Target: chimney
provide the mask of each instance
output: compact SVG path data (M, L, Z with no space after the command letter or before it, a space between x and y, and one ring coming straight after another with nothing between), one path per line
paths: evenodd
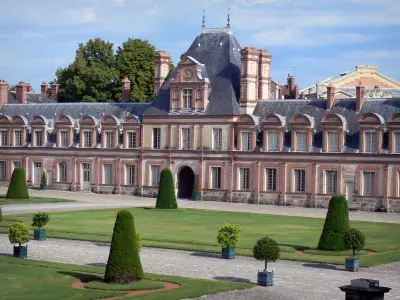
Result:
M42 82L41 87L41 95L43 96L47 96L47 94L48 86L46 82Z
M126 75L123 79L121 82L122 82L122 101L125 103L131 102L130 93L131 87L131 82Z
M294 77L289 74L288 75L287 82L287 86L290 94L294 89L295 85L295 81Z
M365 98L365 86L363 86L361 82L360 82L358 86L356 86L356 112L360 112L362 108Z
M271 60L272 55L266 50L264 50L260 49L259 61L258 80L258 99L271 99L270 89L271 85L271 78L270 74Z
M154 58L155 73L154 84L154 91L155 95L157 95L160 89L169 73L169 66L171 61L171 57L168 51L162 50L158 51L156 51ZM187 54L185 53L181 55L181 59Z
M30 92L32 92L33 88L32 90L32 86L31 83L27 83L26 85L28 94Z
M253 47L246 47L241 50L241 64L240 87L240 100L239 102L242 113L248 114L252 114L256 105L258 98L259 94L258 93L259 67L260 51Z
M58 101L58 94L59 88L59 84L55 83L53 83L51 87L51 94L52 100L57 101Z
M8 102L8 83L4 80L0 80L0 108L5 104L9 103Z
M334 98L335 88L331 83L327 88L327 110L330 110L333 106L334 102Z
M27 102L27 85L23 82L19 82L16 87L16 100L21 104L26 104Z

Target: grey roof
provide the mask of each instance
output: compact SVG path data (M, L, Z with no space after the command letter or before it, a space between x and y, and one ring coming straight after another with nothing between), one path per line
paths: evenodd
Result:
M43 94L37 94L30 92L28 93L27 94L27 102L30 103L55 103L55 101L50 98L47 97L42 95ZM16 98L16 92L12 91L9 91L8 94L8 103L13 104L17 104L19 103Z
M240 63L241 55L240 53L241 47L229 28L221 28L219 29L205 29L201 31L187 51L185 56L190 56L200 63L204 64L211 84L211 91L209 95L209 103L204 114L207 115L240 115L241 113L238 103L240 95ZM167 77L165 84L161 88L154 102L154 106L145 111L144 115L167 115L169 110L169 100L170 96L169 89L169 83L176 74L176 70Z
M383 99L366 99L364 102L360 112L356 112L356 101L353 99L335 100L333 107L329 110L326 109L326 99L318 99L306 100L302 99L290 100L263 100L258 102L253 114L259 117L261 121L269 114L279 114L285 117L289 121L295 114L308 114L314 118L315 125L315 131L313 145L313 151L319 151L318 149L322 148L322 120L324 116L331 113L335 113L341 115L346 119L348 131L346 137L345 152L356 152L359 147L359 117L363 114L369 112L379 114L385 121L393 114L400 112L400 99L388 98ZM284 146L290 147L290 133L285 136ZM384 137L383 149L387 149L387 133Z

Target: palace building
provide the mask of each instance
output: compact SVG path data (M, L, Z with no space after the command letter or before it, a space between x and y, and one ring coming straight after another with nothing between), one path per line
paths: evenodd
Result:
M58 84L52 86L52 100L46 97L47 86L42 88L42 96L33 95L26 83L20 82L15 93L8 92L8 83L0 80L0 184L7 185L14 167L25 167L29 186L39 186L43 169L47 173L49 188L74 191L85 190L94 192L153 196L157 194L160 171L169 167L174 175L177 196L182 198L191 197L194 182L198 183L202 200L312 207L327 207L331 196L338 193L346 195L350 206L363 210L400 212L400 97L372 98L365 94L370 85L392 88L389 78L378 79L367 72L353 77L354 92L345 97L336 97L335 83L326 85L325 95L318 94L310 99L298 99L299 89L290 75L286 86L282 86L270 79L272 53L251 47L242 48L229 28L203 29L183 55L175 71L169 72L170 54L166 51L157 51L155 57L155 100L148 103L133 103L129 101L130 83L128 78L122 79L123 103L57 103Z

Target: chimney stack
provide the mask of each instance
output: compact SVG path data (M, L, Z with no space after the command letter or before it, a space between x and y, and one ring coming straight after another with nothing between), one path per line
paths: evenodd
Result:
M57 101L58 101L58 94L59 88L59 84L55 83L53 83L51 87L51 94L52 100Z
M155 73L154 84L154 91L155 95L157 95L159 90L160 89L169 73L169 66L171 61L171 57L168 51L162 50L158 51L156 51L154 58ZM181 59L187 54L185 53L181 54Z
M327 88L327 110L330 110L333 106L334 102L334 98L335 88L331 83Z
M28 94L30 92L32 92L33 88L32 90L32 86L31 83L27 83L26 85Z
M356 88L356 112L360 112L362 108L365 98L365 86L363 86L361 82L360 82L358 86Z
M239 103L242 113L248 114L252 114L257 103L258 98L259 68L260 50L253 47L246 47L241 50L241 64L240 87L240 99Z
M48 84L46 82L42 82L41 87L41 95L43 96L47 96Z
M125 76L124 77L122 81L122 101L125 103L131 102L130 94L131 86L131 81L127 78L129 77Z
M3 80L0 80L0 108L5 104L9 103L8 102L8 85L7 81Z
M16 87L16 100L21 104L27 104L27 85L23 82L19 82Z
M271 80L270 73L271 61L272 55L266 50L260 49L258 71L258 99L270 99L271 97L270 92Z

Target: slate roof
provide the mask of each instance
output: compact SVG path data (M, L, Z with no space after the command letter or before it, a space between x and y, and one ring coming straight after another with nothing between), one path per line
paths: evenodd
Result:
M217 29L203 29L193 42L187 51L185 55L190 56L200 63L205 65L206 70L211 83L211 91L209 97L209 103L204 113L206 115L240 115L241 113L238 103L240 96L240 63L241 55L240 53L241 47L229 28L221 28ZM144 115L167 115L169 110L169 99L170 95L169 88L169 82L177 75L175 70L167 78L154 102L154 105L145 112Z
M56 103L55 101L50 98L47 97L40 94L37 94L30 92L28 93L27 94L27 102L30 103ZM16 93L12 91L9 91L8 94L8 103L12 104L16 104L20 103L16 100Z

